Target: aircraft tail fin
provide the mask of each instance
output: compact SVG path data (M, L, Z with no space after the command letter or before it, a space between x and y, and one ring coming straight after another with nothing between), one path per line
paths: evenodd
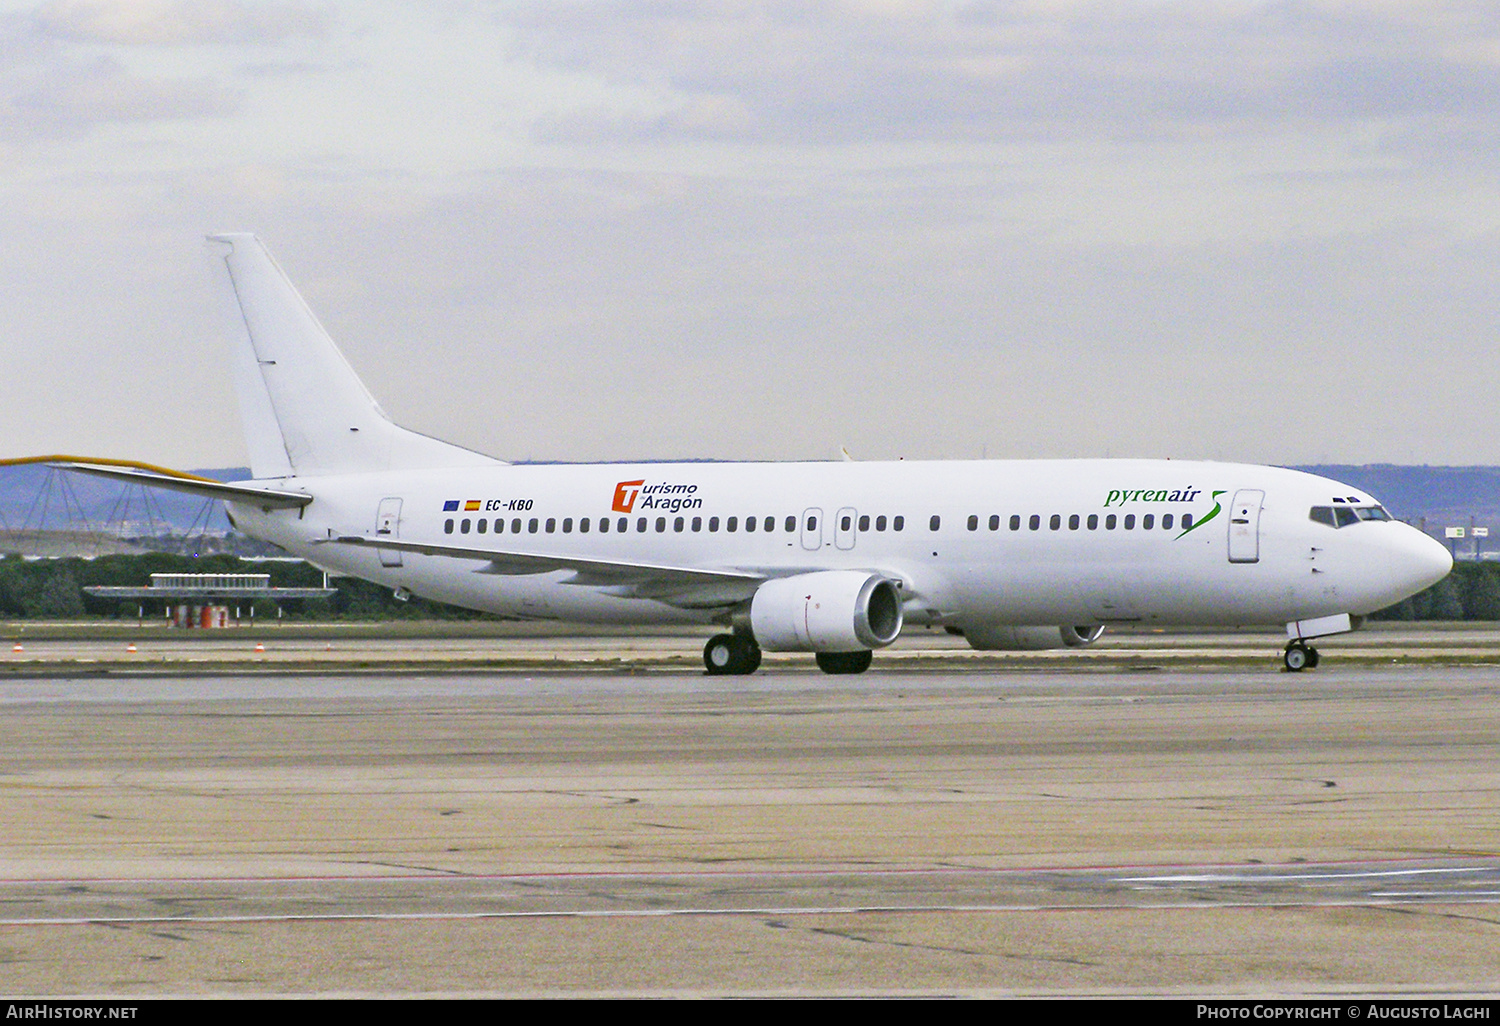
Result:
M209 235L229 282L228 309L235 387L255 478L274 478L415 468L493 465L501 461L399 427L385 415L264 245L251 233Z

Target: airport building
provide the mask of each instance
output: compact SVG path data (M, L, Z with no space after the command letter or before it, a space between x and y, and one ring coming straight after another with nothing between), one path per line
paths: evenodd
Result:
M281 601L290 599L327 598L337 590L326 586L319 588L271 587L269 574L235 573L153 573L148 587L90 586L83 589L87 594L97 597L141 601L143 613L145 603L162 603L167 617L178 627L217 628L237 625L246 609L252 624L255 616L255 600L275 602L279 614Z

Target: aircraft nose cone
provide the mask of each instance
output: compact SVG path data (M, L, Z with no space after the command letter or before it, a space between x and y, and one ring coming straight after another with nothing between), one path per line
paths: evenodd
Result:
M1392 571L1409 589L1408 594L1414 594L1436 583L1446 577L1452 571L1453 561L1447 548L1439 542L1422 532L1412 528L1403 533L1402 544L1392 554Z

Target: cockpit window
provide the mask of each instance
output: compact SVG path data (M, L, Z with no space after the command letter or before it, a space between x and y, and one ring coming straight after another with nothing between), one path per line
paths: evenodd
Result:
M1359 507L1335 506L1315 506L1310 509L1309 517L1312 521L1334 527L1340 528L1357 523L1361 520L1392 520L1389 514L1381 505Z

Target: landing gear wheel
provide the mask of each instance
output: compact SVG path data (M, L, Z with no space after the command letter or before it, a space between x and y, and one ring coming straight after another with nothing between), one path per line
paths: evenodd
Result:
M761 660L761 651L751 638L740 635L721 634L711 638L702 653L708 675L744 675L752 673L759 667Z
M1308 657L1307 668L1316 668L1319 664L1320 660L1320 656L1317 649L1310 646L1307 649Z
M859 674L868 669L872 662L873 654L872 650L859 650L851 652L820 652L815 655L816 663L823 672L831 674Z
M1288 643L1283 656L1284 668L1287 672L1299 672L1306 668L1316 666L1318 659L1316 651L1299 642Z

